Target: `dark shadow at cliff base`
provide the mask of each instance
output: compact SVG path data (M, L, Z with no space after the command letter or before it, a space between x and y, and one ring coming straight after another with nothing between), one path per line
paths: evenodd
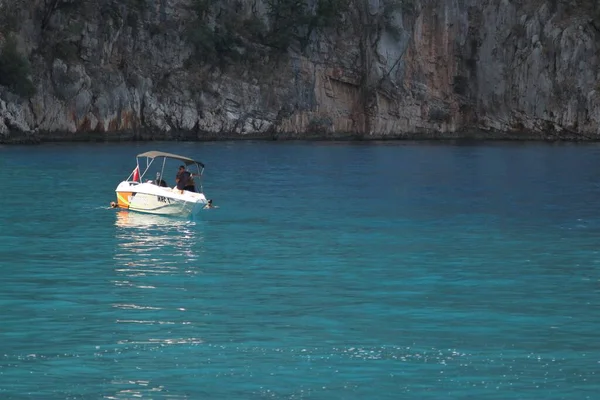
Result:
M353 133L295 133L291 132L275 133L256 133L242 134L230 132L221 132L217 133L207 132L181 131L170 132L152 131L139 131L89 132L41 132L33 133L13 132L0 137L0 144L34 144L64 142L103 142L141 142L164 141L239 141L243 140L294 141L338 141L355 142L410 141L428 141L449 142L462 145L478 144L488 141L539 142L595 142L600 141L599 137L584 136L574 132L559 133L553 132L509 132L474 130L468 130L457 132L417 132L411 133L362 135Z

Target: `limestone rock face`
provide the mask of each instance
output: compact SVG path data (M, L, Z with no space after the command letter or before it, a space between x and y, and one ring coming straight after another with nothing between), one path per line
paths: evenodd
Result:
M350 0L363 12L345 17L346 29L323 28L310 34L304 46L293 41L285 52L260 51L263 45L241 47L239 53L253 62L226 59L226 65L203 63L203 39L190 40L190 27L197 26L197 0L80 0L0 0L0 13L19 24L0 23L0 45L14 37L20 54L29 61L35 95L24 96L8 83L0 87L0 141L114 135L125 137L149 137L198 139L225 137L276 137L280 135L330 137L349 135L365 138L398 137L457 137L476 133L482 137L595 139L600 138L600 7L590 0L576 0L577 6L561 0L531 0L520 2L505 0L407 0L387 16L388 25L374 33L359 29L362 20L384 14L386 0ZM252 15L268 26L272 23L265 0L237 1L239 15ZM214 30L220 28L212 20L206 23ZM222 0L223 7L233 4L231 0Z

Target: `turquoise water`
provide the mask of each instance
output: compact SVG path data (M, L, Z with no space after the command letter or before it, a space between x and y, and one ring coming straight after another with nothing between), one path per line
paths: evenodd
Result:
M182 399L593 399L600 391L600 245L600 146L529 144L466 145L397 143L385 144L243 142L235 143L66 144L31 147L0 147L0 208L0 399L171 398ZM118 182L132 172L135 154L156 149L197 157L207 165L204 190L220 208L206 211L190 222L108 209Z

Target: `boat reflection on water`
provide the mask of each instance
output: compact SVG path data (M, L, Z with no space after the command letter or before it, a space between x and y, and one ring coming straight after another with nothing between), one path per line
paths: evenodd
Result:
M113 300L108 314L115 325L110 328L115 342L112 349L106 350L125 354L142 352L159 354L169 347L181 346L185 348L203 343L202 338L198 336L198 325L195 314L188 311L195 309L197 277L201 273L204 238L201 221L192 221L162 216L126 211L118 211L115 218L114 274L111 278ZM156 397L169 383L159 377L150 382L144 374L145 363L141 360L136 369L129 371L122 377L111 382L113 394L106 398Z
M196 222L185 219L174 218L167 216L140 213L123 210L119 210L116 215L116 226L123 228L141 228L164 227L187 227L194 226Z
M203 236L198 223L194 221L128 211L117 211L115 224L116 228L115 232L117 244L114 256L116 263L117 271L129 276L164 274L194 274L194 270L198 267L199 259L203 249Z

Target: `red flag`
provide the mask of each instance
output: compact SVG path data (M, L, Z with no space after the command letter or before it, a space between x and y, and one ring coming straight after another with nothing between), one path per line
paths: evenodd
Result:
M136 167L133 172L133 181L139 181L140 176L139 175L139 166L136 166Z

